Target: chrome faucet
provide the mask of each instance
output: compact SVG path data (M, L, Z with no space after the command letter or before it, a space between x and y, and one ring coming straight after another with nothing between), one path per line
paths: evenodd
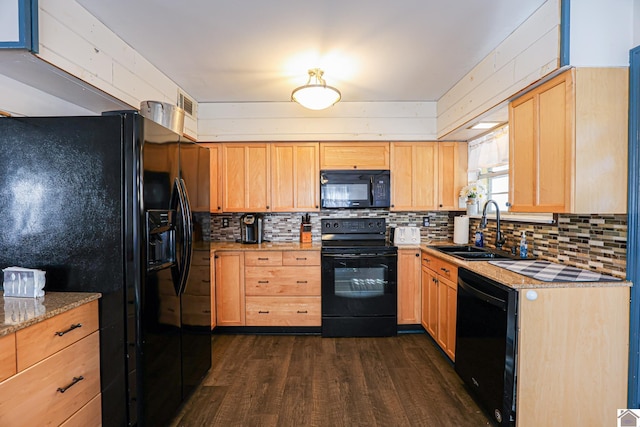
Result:
M496 224L497 222L495 245L496 249L501 249L504 244L506 239L502 235L500 224L500 213L498 205L494 200L490 199L485 204L483 208L482 217L480 225L480 228L484 229L487 225L487 220L486 213L488 205L491 203L495 206L496 212Z

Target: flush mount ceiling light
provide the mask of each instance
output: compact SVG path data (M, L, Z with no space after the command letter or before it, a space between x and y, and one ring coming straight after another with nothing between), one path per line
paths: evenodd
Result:
M292 100L297 102L304 107L313 110L321 110L329 107L338 102L341 98L341 94L339 90L331 86L327 86L325 81L322 77L324 72L318 68L308 70L309 77L306 84L293 90L291 97Z

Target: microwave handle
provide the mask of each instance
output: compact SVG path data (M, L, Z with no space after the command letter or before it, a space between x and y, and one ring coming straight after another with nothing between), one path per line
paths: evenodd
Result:
M373 206L374 202L374 180L372 175L370 178L370 206Z

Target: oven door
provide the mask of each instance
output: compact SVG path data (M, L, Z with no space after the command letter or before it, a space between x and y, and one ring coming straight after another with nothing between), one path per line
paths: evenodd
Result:
M331 316L362 317L381 316L397 316L397 252L361 252L355 251L345 252L336 251L332 252L322 251L322 317Z

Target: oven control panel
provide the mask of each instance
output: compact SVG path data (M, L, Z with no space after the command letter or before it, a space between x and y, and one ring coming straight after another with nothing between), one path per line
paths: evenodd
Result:
M321 220L321 230L322 234L384 234L386 230L386 220L383 218L346 218L342 219L330 218Z

